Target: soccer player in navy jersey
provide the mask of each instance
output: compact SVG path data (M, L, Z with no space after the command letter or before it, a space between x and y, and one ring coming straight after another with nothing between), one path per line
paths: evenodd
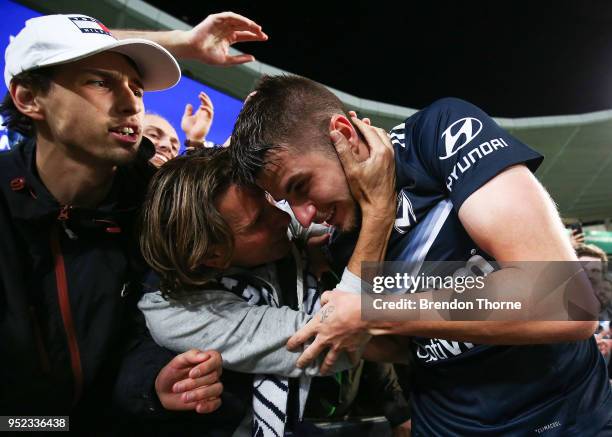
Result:
M396 173L395 193L387 200L398 203L395 216L388 217L389 208L381 209L380 217L361 217L343 170L344 158L341 163L333 147L347 149L354 158L353 170L371 178L358 162L368 162L368 144L353 126L360 121L349 117L339 99L324 87L308 79L292 76L264 77L240 113L232 137L234 164L243 179L257 182L276 199L287 199L301 224L325 222L346 233L359 229L359 241L336 292L325 294L326 305L316 317L287 343L293 349L316 335L314 342L304 352L297 365L304 365L328 349L325 365L332 364L340 350L357 351L373 335L411 336L410 345L417 357L415 385L413 389L413 431L415 435L534 435L599 435L612 427L612 395L605 368L592 335L597 325L595 321L535 321L477 322L417 321L386 323L363 321L359 295L341 291L360 283L361 265L353 260L402 260L419 266L428 261L496 261L500 263L534 261L577 261L552 200L533 174L543 157L503 130L479 108L458 99L443 99L418 112L391 131ZM494 272L510 283L523 281L525 272L518 268Z

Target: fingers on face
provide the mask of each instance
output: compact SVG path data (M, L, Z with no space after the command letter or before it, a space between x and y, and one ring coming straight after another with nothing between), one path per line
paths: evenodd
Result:
M392 144L385 130L377 127L371 126L370 119L366 118L360 120L353 116L352 121L357 127L363 135L371 149L379 149L379 145L392 150Z
M380 141L380 138L377 129L379 129L372 126L357 118L352 118L353 123L355 124L366 140L367 143L370 148L375 147L377 143L375 142Z
M336 151L341 152L348 148L348 143L345 138L340 131L336 130L332 130L330 133L330 137L336 149Z
M337 155L345 171L347 170L347 166L353 165L356 161L351 150L350 144L346 138L338 131L333 131L330 136L331 136Z
M365 132L362 130L365 128L366 124L355 115L351 115L351 120L364 135L365 137Z
M389 150L393 150L393 146L388 134L387 133L384 129L380 128L375 128L377 129L377 133L380 139L382 144Z
M364 134L371 148L375 148L380 149L381 146L384 146L385 142L385 135L383 130L379 128L372 126L367 125L363 123L364 130Z
M349 110L348 113L351 118L358 118L356 111ZM371 125L371 120L368 118L366 117L361 120L364 124Z
M371 156L376 157L386 157L388 161L391 159L394 153L393 150L393 146L389 137L384 129L379 128L375 127L371 127L372 141L368 139L368 143L370 147Z

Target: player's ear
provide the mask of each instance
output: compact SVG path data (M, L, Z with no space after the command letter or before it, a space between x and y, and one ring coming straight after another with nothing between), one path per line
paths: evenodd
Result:
M366 159L369 155L369 151L366 145L348 118L342 114L335 114L330 118L329 132L335 130L340 132L348 141L351 147L351 151L354 155L356 160L361 161Z

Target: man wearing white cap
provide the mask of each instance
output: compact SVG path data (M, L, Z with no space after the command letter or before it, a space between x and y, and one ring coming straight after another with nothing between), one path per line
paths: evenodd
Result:
M7 127L31 138L0 158L0 341L1 371L5 379L0 397L0 410L5 414L71 415L71 429L108 420L113 397L113 387L120 374L114 397L118 405L137 413L161 413L162 409L210 412L219 407L222 387L219 381L221 358L215 351L191 351L174 357L156 346L147 336L133 340L138 322L132 316L146 270L136 245L134 227L152 168L147 162L155 149L142 137L143 91L167 89L178 82L181 72L172 55L158 44L144 39L117 40L103 24L91 17L75 14L43 16L31 20L6 48L4 78L10 93L0 107Z

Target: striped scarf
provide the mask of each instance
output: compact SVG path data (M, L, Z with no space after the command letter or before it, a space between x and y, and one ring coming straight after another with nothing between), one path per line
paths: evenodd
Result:
M268 374L259 374L254 376L253 395L252 406L253 410L252 437L283 437L286 423L287 423L287 403L289 395L289 378L283 376ZM246 300L249 305L266 305L280 307L278 296L272 286L264 281L255 284L251 278L243 278L223 277L220 282L230 291ZM309 273L302 261L304 258L294 245L293 252L293 257L296 263L296 284L298 309L312 315L320 309L320 291L315 277ZM312 378L303 374L299 379L299 418L302 418Z

